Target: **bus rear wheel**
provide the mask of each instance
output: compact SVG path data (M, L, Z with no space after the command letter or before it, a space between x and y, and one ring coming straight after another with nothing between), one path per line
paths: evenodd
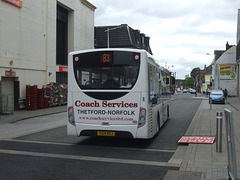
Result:
M160 132L160 116L158 112L157 119L157 127L156 136L158 136Z
M167 109L167 117L169 120L170 114L170 109L168 104Z

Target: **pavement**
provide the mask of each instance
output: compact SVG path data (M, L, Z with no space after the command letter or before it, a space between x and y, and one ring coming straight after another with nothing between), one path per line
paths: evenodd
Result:
M229 178L228 171L228 160L226 140L225 122L223 116L222 147L222 152L216 152L216 141L212 144L192 144L184 145L180 144L177 149L175 153L168 163L169 166L176 166L180 167L179 171L168 171L163 179L166 180L172 180L176 179L183 180L187 179L196 180L221 180ZM216 113L220 111L220 112L224 112L225 108L232 111L233 115L235 136L236 161L238 166L237 169L240 170L240 110L240 99L236 97L232 97L228 98L225 105L219 104L213 104L211 108L208 100L209 99L202 95L198 95L197 97L193 97L194 99L198 99L202 101L185 134L189 136L193 135L196 136L216 136ZM66 106L59 106L46 109L32 110L24 110L14 111L13 115L0 115L0 125L5 124L14 123L25 119L47 115L60 113L68 111ZM240 178L240 173L238 170L238 178Z
M228 170L228 160L225 123L224 114L223 114L222 139L222 152L216 152L216 141L212 144L188 144L188 146L179 145L176 152L173 156L169 163L173 165L179 164L180 168L179 171L168 171L163 179L166 180L172 180L177 179L181 180L185 179L198 180L224 180L229 179ZM187 136L216 136L216 126L217 112L223 112L225 108L233 112L233 116L235 136L235 145L236 155L237 169L240 170L240 118L240 99L237 97L232 97L228 98L225 105L219 104L213 104L211 109L208 98L202 95L193 98L195 99L203 99L194 117L185 134ZM240 177L240 172L238 170L237 176L239 180Z
M63 112L67 112L67 106L65 105L63 106L57 106L43 109L33 110L25 110L27 109L16 110L12 113L14 114L5 114L1 115L0 113L0 124L3 123L15 123L15 122L31 118L37 117L54 114Z

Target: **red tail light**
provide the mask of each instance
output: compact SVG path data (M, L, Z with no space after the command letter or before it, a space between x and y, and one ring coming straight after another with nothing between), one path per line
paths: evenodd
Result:
M141 108L140 110L138 124L138 128L139 128L145 125L146 121L146 109L145 108Z

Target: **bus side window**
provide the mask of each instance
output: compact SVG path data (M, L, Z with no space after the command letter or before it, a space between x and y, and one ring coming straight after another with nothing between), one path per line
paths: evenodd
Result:
M154 94L152 101L152 104L157 104L158 100L158 98L157 94Z
M167 86L169 83L169 78L167 76L166 81Z
M149 92L149 102L153 102L152 101L154 94L152 80L152 75L153 71L152 73L153 69L153 68L151 64L148 64L148 81L149 79L148 83L149 82L148 84L149 88L148 86Z
M149 63L148 65L149 69L148 67L149 79L149 99L151 103L152 101L152 104L157 104L158 100L159 88L159 75L157 71L157 68Z

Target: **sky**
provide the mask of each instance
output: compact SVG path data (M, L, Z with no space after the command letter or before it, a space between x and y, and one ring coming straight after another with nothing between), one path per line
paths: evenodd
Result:
M238 9L240 9L240 0L87 0L97 7L94 17L95 26L102 26L128 24L131 28L140 30L140 32L150 37L150 45L154 58L157 59L158 63L168 69L172 72L176 72L176 79L185 79L185 76L190 74L191 70L197 67L203 69L205 64L208 66L211 64L214 57L214 50L225 50L226 42L228 41L230 45L236 45L237 21L237 17Z

